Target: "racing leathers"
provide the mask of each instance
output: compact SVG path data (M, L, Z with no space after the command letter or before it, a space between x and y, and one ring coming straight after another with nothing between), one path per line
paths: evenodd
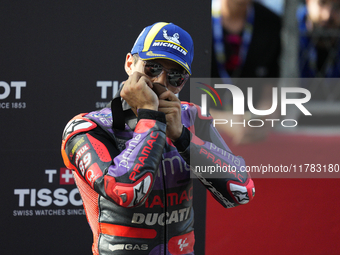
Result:
M248 203L255 194L254 184L247 172L239 171L245 164L243 158L233 155L212 124L212 118L202 116L199 107L193 104L181 102L181 116L183 127L181 136L175 143L166 137L166 121L164 113L140 108L136 117L127 103L118 96L106 108L74 117L66 126L63 133L62 154L66 167L73 170L75 180L83 201L84 209L93 234L92 254L149 254L153 255L166 254L194 254L194 218L192 202L194 192L192 177L197 177L219 203L227 208ZM204 173L208 167L221 170L222 176L207 179Z

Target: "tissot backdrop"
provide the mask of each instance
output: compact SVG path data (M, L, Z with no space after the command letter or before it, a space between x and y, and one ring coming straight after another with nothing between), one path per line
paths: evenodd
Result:
M158 21L172 22L181 26L191 34L195 43L195 56L192 68L194 77L208 77L210 73L211 34L210 23L210 1L181 0L163 1L66 0L54 1L31 0L21 1L1 0L0 11L0 141L1 176L0 195L2 206L0 215L2 223L0 249L2 254L91 254L92 235L81 205L81 200L68 170L64 168L60 153L61 133L67 121L76 114L97 109L108 103L120 83L126 78L123 66L126 53L130 50L135 39L144 27ZM255 199L248 205L225 210L208 195L206 200L206 191L196 181L194 198L195 218L196 254L339 254L340 248L338 238L340 234L338 178L332 179L255 179L256 193ZM274 165L315 163L326 164L339 164L339 135L278 134L274 133L264 142L247 146L230 146L235 154L244 156L248 165L270 164ZM180 95L182 99L189 100L188 85Z
M0 248L2 254L91 254L92 235L82 208L81 201L69 172L65 170L60 153L61 135L66 122L76 114L97 109L109 102L119 83L127 78L123 66L126 54L130 51L135 40L144 27L159 21L173 22L189 32L195 42L195 60L192 67L193 73L205 76L209 75L210 59L210 1L123 1L106 0L44 1L39 0L17 1L3 0L0 9L0 131L0 151L2 180L0 196L2 201L1 218L2 226ZM204 252L205 202L205 189L196 188L198 203L195 200L197 233L197 251ZM183 92L183 98L188 100L188 93Z

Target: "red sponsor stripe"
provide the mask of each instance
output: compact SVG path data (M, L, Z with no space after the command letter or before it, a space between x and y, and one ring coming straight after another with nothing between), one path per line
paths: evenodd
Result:
M136 133L142 133L146 132L150 129L155 126L156 120L148 119L141 119L136 126L135 130L133 131Z
M156 237L157 233L155 229L136 228L106 223L100 223L100 228L102 233L115 236L119 236L133 238L137 238L152 239Z

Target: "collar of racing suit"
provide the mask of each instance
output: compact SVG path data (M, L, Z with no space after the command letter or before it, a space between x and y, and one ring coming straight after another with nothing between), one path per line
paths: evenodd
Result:
M112 114L112 125L113 129L124 130L125 128L125 122L133 131L137 123L137 118L131 109L131 107L126 101L121 98L120 93L124 85L124 83L119 89L115 96L107 106L107 107L111 108Z
M106 107L111 108L112 116L112 129L125 130L125 123L129 126L131 130L134 130L136 126L138 121L137 117L131 109L131 107L126 101L121 98L120 93L124 85L124 82L114 97L111 101ZM185 151L188 147L190 143L191 137L189 130L183 126L182 133L180 137L174 144L180 152Z

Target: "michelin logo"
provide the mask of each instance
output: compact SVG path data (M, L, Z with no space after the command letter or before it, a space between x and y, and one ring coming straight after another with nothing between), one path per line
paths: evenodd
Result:
M167 30L165 29L163 29L163 37L169 41L172 42L179 44L181 44L179 40L179 34L177 33L173 34L173 36L169 36L167 33Z
M171 36L170 37L167 33L167 30L163 29L163 36L167 41L160 40L156 40L152 45L154 47L168 47L173 48L173 49L178 51L184 55L187 55L187 50L180 45L179 37L180 37L178 33L176 33Z

